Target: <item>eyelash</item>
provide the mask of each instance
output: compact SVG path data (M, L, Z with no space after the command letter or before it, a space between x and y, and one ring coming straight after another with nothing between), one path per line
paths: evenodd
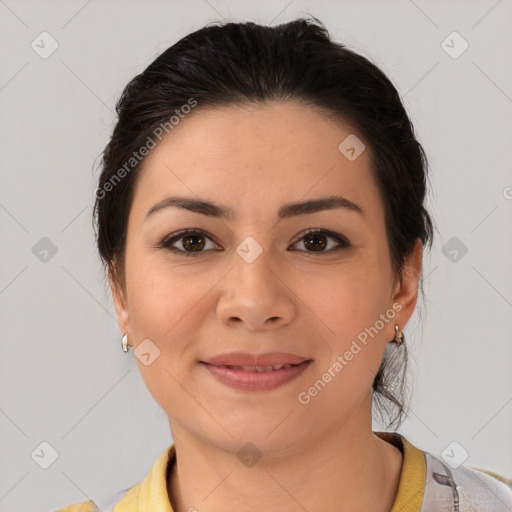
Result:
M322 228L313 228L301 233L301 238L291 245L295 245L301 241L309 235L324 235L328 238L334 239L339 245L326 251L302 251L314 254L331 254L338 251L351 248L352 245L347 238L343 236ZM163 240L158 247L168 250L171 252L179 254L185 254L186 258L190 256L195 257L205 252L204 250L200 251L187 251L171 246L176 242L188 235L198 235L209 239L213 242L208 234L204 231L197 229L192 230L181 230L170 237Z

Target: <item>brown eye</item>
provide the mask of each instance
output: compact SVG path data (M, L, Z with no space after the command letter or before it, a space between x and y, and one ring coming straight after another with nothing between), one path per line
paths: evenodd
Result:
M219 249L219 248L206 233L199 230L184 230L177 233L160 243L160 247L168 250L172 252L184 254L186 256L195 256L205 252L209 249Z
M307 236L303 238L304 242L304 246L314 251L320 251L324 249L328 245L326 240L326 236L324 235L312 234Z
M195 235L189 235L182 238L182 245L186 250L199 251L205 246L204 237Z
M322 254L329 253L340 250L350 248L352 245L345 236L322 229L312 229L304 233L302 237L295 245L302 243L306 249L305 252L314 252ZM329 240L334 240L336 244L329 243Z

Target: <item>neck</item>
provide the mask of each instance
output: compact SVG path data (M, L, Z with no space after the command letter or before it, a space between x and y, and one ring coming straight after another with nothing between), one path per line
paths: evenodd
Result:
M246 467L237 459L237 454L193 436L187 431L173 425L173 437L176 449L177 462L170 473L167 485L170 502L174 512L184 512L196 510L207 512L237 508L249 512L265 510L279 510L283 512L302 510L339 510L389 512L392 508L397 493L402 465L402 454L398 449L372 433L371 423L364 428L359 424L348 424L316 437L312 436L287 454L277 457L265 456L252 466Z

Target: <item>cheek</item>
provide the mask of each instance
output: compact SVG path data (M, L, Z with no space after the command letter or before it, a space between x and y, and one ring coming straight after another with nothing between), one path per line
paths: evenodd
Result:
M183 388L188 388L190 384L187 380L195 363L194 356L188 345L193 344L199 328L205 320L207 301L200 301L210 286L204 280L194 286L195 281L189 277L175 275L172 270L164 269L157 265L145 264L138 271L132 270L128 284L130 292L130 321L134 334L134 354L141 375L149 391L164 410L170 410L171 406L179 406L181 401L184 407L187 401Z
M155 342L163 344L164 340L174 336L174 332L180 327L181 320L196 314L194 307L197 303L200 294L194 285L194 279L176 276L176 271L149 262L144 263L137 269L131 269L130 292L131 292L130 303L131 308L130 313L132 327L137 332L139 340L143 337L155 338ZM167 349L169 345L168 343L162 348Z
M371 327L389 307L388 299L387 278L376 266L374 271L370 266L358 265L342 266L335 272L330 272L323 275L317 275L314 279L302 280L302 285L296 287L297 293L308 307L316 322L323 323L334 337L342 342L355 338L366 329Z
M331 272L329 276L314 280L314 286L303 287L300 293L305 297L304 301L314 313L315 320L322 330L322 335L329 347L329 356L319 362L317 374L329 379L325 372L332 371L336 376L331 387L332 392L349 400L345 393L359 394L370 387L381 363L387 340L393 321L392 317L382 319L389 307L386 277L378 266L372 267L362 261L348 267L340 267L338 272ZM336 363L336 369L331 366Z

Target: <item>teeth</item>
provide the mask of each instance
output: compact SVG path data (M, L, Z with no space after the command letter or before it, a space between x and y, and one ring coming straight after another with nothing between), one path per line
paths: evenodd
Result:
M222 365L218 367L225 368L235 369L239 370L242 369L246 371L261 371L259 372L278 370L284 368L288 368L292 366L291 364L279 364L275 365L269 365L265 367L255 366L242 366Z

